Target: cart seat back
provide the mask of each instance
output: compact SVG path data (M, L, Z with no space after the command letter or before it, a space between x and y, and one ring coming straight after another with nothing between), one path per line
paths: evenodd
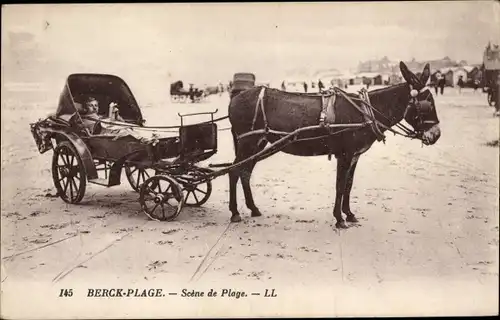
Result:
M203 123L193 125L183 126L179 128L180 144L180 149L179 151L181 155L188 155L192 153L205 152L203 151L216 150L217 148L217 125L214 123Z

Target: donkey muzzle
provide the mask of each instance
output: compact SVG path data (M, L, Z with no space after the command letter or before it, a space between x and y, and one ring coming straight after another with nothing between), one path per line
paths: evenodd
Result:
M422 137L421 136L422 142L426 145L431 145L435 144L440 137L441 136L441 132L439 124L435 124L429 129L423 132Z

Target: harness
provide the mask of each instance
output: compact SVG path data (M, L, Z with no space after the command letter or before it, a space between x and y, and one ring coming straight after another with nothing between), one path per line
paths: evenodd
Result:
M418 133L399 122L395 125L403 132L398 132L375 118L375 113L378 113L381 117L390 122L383 114L371 105L367 89L361 89L358 98L350 97L348 93L337 87L333 87L321 92L322 100L322 108L319 119L319 126L327 128L326 124L333 124L335 120L335 104L337 95L341 95L344 98L357 110L363 115L364 121L371 129L377 140L385 142L385 137L380 128L387 130L397 135L413 139L418 137ZM264 135L259 142L267 141L267 134L271 133L276 134L290 134L286 132L281 132L270 129L266 115L264 103L265 87L262 87L257 100L254 115L250 132L245 133L239 136L238 139L257 133ZM417 99L417 94L428 90L427 86L419 91L413 89L410 85L411 95L410 104L405 111L405 116L411 106L415 106L420 119L421 119L422 107L421 103ZM264 125L264 128L256 130L255 127L259 111L262 113ZM328 146L330 151L328 155L330 161L331 155L332 146ZM424 123L435 123L432 121L424 121ZM359 104L353 100L359 101ZM331 128L328 133L331 134Z

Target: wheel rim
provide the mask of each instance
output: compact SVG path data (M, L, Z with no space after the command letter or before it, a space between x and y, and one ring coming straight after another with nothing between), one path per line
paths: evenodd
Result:
M155 176L146 180L142 186L140 198L141 207L146 215L153 220L162 221L166 221L173 220L180 212L184 203L184 199L181 188L172 178L164 176Z
M137 166L131 165L126 165L125 168L126 175L130 185L133 189L134 191L139 192L141 187L146 180L155 175L155 171L151 169L142 168Z
M65 145L61 145L57 150L55 154L53 166L53 176L55 185L59 195L65 202L74 203L78 202L82 199L86 181L82 167L81 159L74 152L72 149Z
M200 206L206 202L209 198L211 194L212 186L210 181L196 185L187 185L184 187L185 201L185 206Z
M210 197L212 190L212 185L211 181L208 181L195 185L186 181L183 185L184 189L183 189L185 201L185 206L200 206L204 204ZM203 176L208 173L213 172L209 169L197 168L193 168L195 169L188 173L188 175L195 177Z

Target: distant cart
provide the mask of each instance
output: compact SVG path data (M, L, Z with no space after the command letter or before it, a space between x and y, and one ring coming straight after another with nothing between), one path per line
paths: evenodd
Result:
M170 85L170 94L172 102L179 102L184 103L189 99L193 102L200 102L207 95L206 91L196 88L195 89L191 83L189 89L185 89L183 82L179 80L175 82Z

